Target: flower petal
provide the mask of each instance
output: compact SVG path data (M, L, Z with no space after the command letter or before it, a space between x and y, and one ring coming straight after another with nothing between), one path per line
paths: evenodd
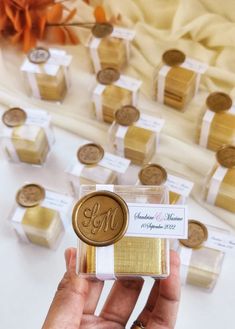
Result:
M106 15L104 10L102 6L97 6L94 11L94 15L96 20L96 22L101 23L108 21L106 19Z
M57 3L49 8L47 12L47 22L50 23L59 23L61 21L63 14L63 8L62 4Z

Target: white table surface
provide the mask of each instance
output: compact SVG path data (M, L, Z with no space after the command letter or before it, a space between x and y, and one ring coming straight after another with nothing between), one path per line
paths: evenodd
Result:
M2 157L0 163L0 239L1 243L0 250L0 262L1 266L0 283L0 329L36 329L41 327L59 281L62 277L65 267L63 255L65 248L76 245L76 238L71 226L68 230L56 251L46 249L29 244L19 243L7 220L8 215L13 204L16 190L26 182L33 181L62 192L69 192L69 185L64 170L79 144L79 137L55 128L57 142L45 168L39 168L9 164ZM226 255L221 275L217 285L212 293L210 294L191 286L182 286L182 296L176 329L222 329L230 329L234 327L235 297L235 253ZM189 198L189 218L201 219L208 223L232 230L217 218L191 200ZM130 323L134 320L144 304L153 280L147 280L131 319ZM105 287L98 309L99 310L112 283L108 282Z

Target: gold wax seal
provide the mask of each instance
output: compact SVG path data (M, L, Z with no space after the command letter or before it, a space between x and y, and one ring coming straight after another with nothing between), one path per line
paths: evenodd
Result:
M25 185L18 191L16 196L16 200L18 204L24 207L33 207L39 205L41 201L45 198L45 189L41 186L37 184L29 184Z
M111 84L120 79L120 75L119 71L114 68L110 67L108 68L103 69L98 72L97 77L98 82L102 84L107 85Z
M163 54L162 59L164 63L170 66L178 66L182 64L185 60L186 56L185 55L182 51L175 49L170 49Z
M129 126L139 120L140 114L139 110L135 107L131 105L126 105L116 111L115 116L116 121L121 125L125 126Z
M234 168L235 166L235 146L229 145L225 145L218 150L216 154L217 160L219 163L221 165L227 168Z
M221 92L213 92L207 97L206 102L207 107L212 111L217 113L222 112L229 110L232 106L232 100L228 94Z
M107 191L96 191L85 196L80 200L78 201L73 210L72 219L74 231L81 240L86 243L93 246L107 246L115 243L123 237L128 227L128 217L129 213L127 205L123 199L115 193Z
M27 114L26 113L23 109L16 107L8 110L3 114L2 119L3 122L6 126L11 127L15 127L20 126L24 124L27 118Z
M92 31L93 36L97 38L103 38L109 36L113 31L113 26L109 23L105 22L103 23L97 23L93 26Z
M149 164L145 166L144 166L139 173L139 179L142 185L155 185L159 186L165 183L167 179L167 173L165 169L159 165L155 164Z
M104 150L100 145L93 143L89 143L80 147L77 153L78 160L82 163L88 165L92 165L96 164L100 161L101 161L104 155Z
M189 220L188 225L188 239L179 239L180 243L186 247L195 249L200 247L208 238L208 231L206 226L202 223L198 221L194 220Z
M50 53L49 50L43 47L35 47L37 48L33 48L28 54L28 58L31 63L38 64L42 64L47 62L50 57Z

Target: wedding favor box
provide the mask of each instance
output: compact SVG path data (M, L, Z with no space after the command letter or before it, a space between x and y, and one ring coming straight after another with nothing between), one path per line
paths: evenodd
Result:
M73 191L75 195L79 196L79 189L81 184L118 184L118 176L124 174L127 170L130 164L130 160L120 157L108 152L105 152L101 145L94 143L89 142L81 146L77 151L77 155L69 166L66 171L68 174L69 178Z
M221 272L225 254L235 248L235 238L227 231L209 225L205 225L199 221L193 220L189 220L189 230L188 234L189 236L187 240L181 240L176 244L181 260L181 278L182 284L190 284L199 287L208 291L212 291L218 280Z
M68 55L66 51L52 48L47 49L42 47L38 47L31 50L21 66L21 70L24 74L24 78L29 95L41 99L51 101L57 101L61 102L64 98L70 86L70 77L69 68L72 60L72 56Z
M24 108L24 109L14 107L7 110L2 116L1 139L2 147L9 160L18 163L25 163L37 165L41 165L45 162L50 151L55 141L53 131L51 125L51 116L44 110Z
M187 198L190 194L193 188L194 183L184 178L174 175L168 173L163 167L155 163L151 163L146 165L140 170L139 174L139 178L137 181L137 185L141 184L147 186L159 186L164 185L168 187L169 191L169 204L186 204Z
M217 159L217 163L213 167L208 174L206 180L203 194L204 198L208 203L225 209L234 213L235 213L235 146L226 145L228 146L224 146L218 150L216 155Z
M94 69L96 73L102 69L109 67L115 68L119 71L129 62L130 52L130 42L134 39L135 35L135 31L119 27L113 27L110 23L96 24L92 30L92 34L89 40L88 45Z
M229 95L222 92L213 92L208 96L206 100L206 104L203 106L202 113L200 117L197 129L197 134L196 138L198 143L203 147L207 148L211 150L216 151L221 147L228 144L235 145L235 107L232 100Z
M188 103L189 103L197 92L199 87L201 74L205 73L207 69L208 65L187 57L183 52L177 49L170 49L165 52L162 56L162 61L156 71L154 75L154 97L159 103L165 104L178 110L183 111Z
M97 278L103 280L122 278L136 278L144 276L150 276L156 278L166 278L169 274L169 251L168 238L173 238L176 236L187 236L187 216L185 206L172 206L168 205L168 191L166 187L131 186L120 185L118 186L112 185L94 185L87 186L83 185L80 192L81 198L74 207L73 214L73 226L78 238L78 250L77 265L78 273L87 277Z
M132 78L128 76L122 75L116 70L112 68L107 68L100 71L97 75L98 84L94 90L92 99L93 101L95 113L97 120L102 121L109 123L113 123L115 116L115 112L120 108L125 105L136 105L137 103L139 90L142 82L139 80Z
M16 203L14 206L9 218L12 226L20 239L22 241L35 244L49 248L53 248L57 247L58 243L69 223L69 213L71 210L73 199L69 196L45 188L37 184L31 183L23 186L16 194Z
M129 159L135 164L141 165L149 162L157 150L157 145L158 147L160 133L164 125L164 120L160 118L153 117L142 113L134 106L127 105L123 107L116 111L115 116L115 120L111 126L109 130L110 143L111 147L115 153L119 155Z

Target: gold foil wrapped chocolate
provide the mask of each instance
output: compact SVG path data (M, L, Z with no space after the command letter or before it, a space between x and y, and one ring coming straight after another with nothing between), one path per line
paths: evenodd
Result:
M213 167L209 173L205 184L204 193L204 199L209 203L214 205L225 209L231 212L235 213L235 146L228 145L221 148L217 151L217 163Z
M186 55L181 51L176 49L170 49L165 52L162 56L162 62L157 69L154 78L154 98L158 100L161 103L163 103L180 111L183 111L189 102L191 101L197 90L198 85L198 74L206 70L207 69L199 65L199 62L196 63L196 61L192 62L192 60L188 66Z
M130 47L130 43L133 39L135 35L135 32L127 29L114 27L107 23L99 24L93 28L91 37L88 45L90 52L91 57L95 72L108 67L112 67L118 70L122 70L129 60Z
M105 272L108 263L113 262L114 276L118 278L149 276L161 278L167 276L169 272L168 263L169 252L167 240L158 238L134 237L128 237L124 235L126 228L126 216L128 216L128 206L126 205L122 208L122 212L116 217L119 208L116 204L121 197L121 203L134 202L132 203L161 204L168 203L168 193L166 188L162 187L128 186L113 186L112 192L102 191L96 191L96 186L81 186L81 200L75 205L73 213L73 226L79 237L78 256L78 273L92 277L99 277L97 270L100 260L98 255L100 246L100 240L102 241L102 234L104 234L103 240L107 241L107 235L110 239L108 244L112 251L112 255L113 259L103 259L104 262L103 267ZM82 241L88 241L92 239L91 245ZM102 273L108 277L110 273ZM111 200L105 200L108 196ZM114 194L115 200L111 199ZM94 227L91 225L88 223L93 223ZM119 226L115 225L119 222ZM117 218L122 219L117 221ZM78 227L83 228L78 230ZM87 200L90 201L88 205Z
M69 68L71 61L72 57L64 51L57 49L37 47L29 52L27 57L22 65L21 70L24 74L25 80L29 94L37 98L50 101L57 101L61 102L64 98L68 90L70 82L69 81Z
M60 240L64 232L64 225L61 217L65 215L61 209L62 202L64 207L67 206L67 207L71 206L71 198L66 196L61 195L52 191L46 190L41 186L37 184L33 183L24 185L17 193L16 198L17 205L14 209L11 215L11 223L21 240L49 248L55 248Z
M208 232L215 237L221 238L219 234L227 234L227 232L211 226L202 224L201 222L193 220L189 220L189 236L188 240L181 240L181 242L178 246L178 251L180 255L181 259L181 278L184 283L196 286L209 291L212 291L216 284L220 274L224 258L225 252L215 246L207 244Z
M50 122L50 116L45 111L37 110L15 108L11 108L4 113L2 117L2 121L4 125L2 138L3 142L3 146L9 159L14 162L21 162L30 164L41 165L45 162L51 148L54 142L54 137Z
M157 141L163 124L159 120L159 129L153 129L148 123L156 119L149 116L141 115L137 109L132 106L128 105L118 110L115 115L116 119L110 128L109 133L110 138L113 148L117 154L131 160L133 164L142 165L148 163L155 153L157 148ZM131 108L134 111L130 111ZM136 111L138 114L137 116Z
M235 145L235 108L231 105L233 105L232 100L229 95L221 92L215 92L210 94L207 98L206 103L203 108L200 116L197 128L196 141L202 146L211 150L216 151L224 145L231 144Z
M93 93L93 103L96 117L99 121L103 121L111 124L114 120L116 111L121 108L125 105L136 105L139 89L141 85L141 81L132 78L127 76L122 75L115 69L111 68L107 68L98 72L97 76L97 80L99 83L96 87Z

